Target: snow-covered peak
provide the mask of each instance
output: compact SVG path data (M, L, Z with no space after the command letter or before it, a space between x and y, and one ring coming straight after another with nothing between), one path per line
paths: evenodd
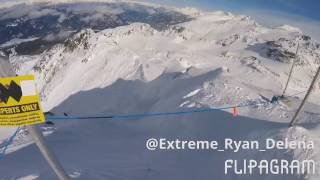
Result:
M142 23L134 23L128 26L118 27L116 31L112 29L101 31L101 33L103 33L108 37L118 38L122 38L130 36L151 36L157 31L148 24Z
M302 30L296 27L294 27L286 24L281 26L280 26L277 28L292 32L295 32L302 33Z

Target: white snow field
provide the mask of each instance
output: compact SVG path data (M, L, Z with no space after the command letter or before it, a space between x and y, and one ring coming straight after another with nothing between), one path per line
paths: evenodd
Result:
M224 162L228 159L278 159L316 160L319 173L320 148L319 134L320 110L320 87L319 82L299 119L302 124L298 127L288 128L288 125L304 94L288 97L290 103L268 104L265 97L270 98L274 95L281 95L287 79L289 71L298 42L300 46L297 61L292 80L289 85L287 96L306 91L320 62L320 51L319 44L303 34L301 30L287 25L272 29L261 26L249 17L222 12L205 12L192 8L174 9L191 16L193 20L169 27L163 31L157 31L147 24L137 23L96 32L90 29L83 30L63 44L59 44L39 55L12 55L10 60L18 74L35 74L44 109L58 115L65 113L76 116L87 115L124 115L129 114L178 111L220 107L251 103L262 103L251 107L239 108L239 117L232 117L231 110L227 110L176 116L124 119L56 120L54 126L42 126L48 142L69 174L73 179L94 180L161 180L165 179L184 180L213 180L318 180L320 175L246 175L224 174ZM316 144L313 150L270 150L262 153L257 150L243 150L239 152L195 151L148 151L144 145L149 138L160 138L190 140L215 140L222 142L226 137L238 140L256 140L263 142L268 138L312 141ZM22 130L8 150L6 155L0 162L0 179L7 180L15 179L26 180L42 179L49 180L56 178L30 138L26 130ZM15 130L0 128L0 142L8 138Z

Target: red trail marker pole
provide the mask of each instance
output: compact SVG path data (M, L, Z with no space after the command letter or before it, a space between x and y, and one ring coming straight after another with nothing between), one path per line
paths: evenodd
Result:
M237 107L233 107L232 109L232 113L233 117L237 117L238 115L238 111Z

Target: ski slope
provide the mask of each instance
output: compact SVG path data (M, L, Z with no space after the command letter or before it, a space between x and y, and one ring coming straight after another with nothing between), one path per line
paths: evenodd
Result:
M320 176L312 175L300 176L282 175L246 176L224 175L223 162L229 158L249 158L268 159L277 158L302 160L311 158L319 162L320 157L319 150L320 88L319 83L300 118L301 127L286 128L304 93L289 98L290 104L283 103L277 104L266 103L265 97L270 98L274 95L280 95L285 85L293 58L290 52L294 52L299 41L300 47L292 81L291 81L286 95L296 94L307 89L319 63L320 51L319 44L306 36L301 30L287 25L272 29L261 26L249 17L222 12L206 12L195 9L175 9L190 16L193 20L169 27L165 30L159 31L144 23L136 23L96 32L90 29L84 29L62 44L58 44L41 54L35 55L11 55L10 60L18 74L35 74L44 109L58 115L68 114L77 116L124 115L129 114L178 111L231 106L243 103L261 103L262 105L239 108L239 117L233 118L230 110L225 110L181 116L142 118L136 118L125 120L101 119L57 121L54 127L42 126L48 141L71 177L75 179L91 180L108 179L152 180L163 179L190 179L257 180L296 180L300 179L317 180ZM146 140L150 138L169 138L218 140L220 143L225 137L240 140L254 139L262 142L269 137L277 139L290 139L313 140L315 144L314 151L292 150L277 150L265 152L252 151L230 152L195 151L148 151L145 147ZM56 179L24 129L9 148L6 156L0 163L0 179ZM0 141L5 139L15 130L11 129L0 130Z

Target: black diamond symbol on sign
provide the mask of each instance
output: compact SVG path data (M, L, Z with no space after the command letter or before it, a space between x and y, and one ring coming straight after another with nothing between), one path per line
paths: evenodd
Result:
M21 88L16 82L12 81L11 82L9 86L10 87L7 87L0 83L0 100L5 103L7 103L9 99L9 97L11 97L18 102L20 101L22 96L22 92Z

